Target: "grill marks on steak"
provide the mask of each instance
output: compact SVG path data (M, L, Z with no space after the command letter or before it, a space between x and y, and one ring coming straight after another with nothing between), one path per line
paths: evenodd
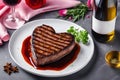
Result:
M48 63L53 62L59 59L63 56L64 56L70 52L70 50L66 52L60 53L61 52L68 48L68 47L72 46L73 49L75 45L74 38L71 34L65 33L55 33L55 31L52 27L45 25L41 25L43 26L40 26L34 29L36 30L33 31L32 38L32 43L33 61L36 63L34 64L41 65ZM56 56L60 54L62 54L64 55ZM46 60L47 59L49 60Z
M39 53L39 54L48 55L55 54L55 53L60 51L60 50L65 48L66 47L70 44L71 38L69 36L65 36L66 33L57 34L56 35L54 31L54 33L50 30L46 28L45 29L43 25L42 27L36 29L35 32L34 34L33 32L33 36L35 36L33 41L33 45L34 43L38 44L33 46L36 47L37 50L38 48L40 49L35 51ZM45 52L49 54L47 54L43 53ZM42 52L38 51L41 50L42 50Z

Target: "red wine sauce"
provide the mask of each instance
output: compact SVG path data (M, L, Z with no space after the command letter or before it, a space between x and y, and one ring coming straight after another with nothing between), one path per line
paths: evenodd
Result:
M22 50L21 51L24 58L26 62L39 70L55 70L59 71L64 69L74 61L77 57L80 51L80 47L77 43L76 45L72 51L71 52L71 53L61 59L60 60L53 63L48 64L43 66L36 66L32 64L34 63L30 61L33 61L29 59L31 59L30 54L31 54L30 41L31 37L30 36L26 38L23 42L22 46Z

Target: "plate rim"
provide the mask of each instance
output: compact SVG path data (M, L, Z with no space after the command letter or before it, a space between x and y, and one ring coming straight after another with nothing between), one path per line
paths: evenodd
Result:
M8 48L10 56L17 65L24 70L28 72L39 76L50 77L58 77L67 76L75 73L81 70L86 66L87 66L87 65L90 61L92 58L94 54L94 49L95 45L94 47L94 42L91 36L90 37L90 33L89 36L91 39L93 44L93 48L92 52L93 52L91 56L86 64L82 65L81 69L75 71L71 73L59 75L56 76L52 75L49 74L49 75L40 74L34 73L28 70L24 69L25 68L21 66L17 61L18 60L14 60L16 59L12 56L11 50L10 52L10 47L11 43L10 45L12 39L17 32L18 31L24 27L25 26L34 22L39 22L37 21L46 20L44 21L49 20L57 20L67 22L69 22L76 25L82 27L80 28L86 30L84 28L77 24L73 22L65 20L59 19L52 19L46 18L48 19L40 19L31 21L26 23L21 27L13 32L10 39L8 44Z

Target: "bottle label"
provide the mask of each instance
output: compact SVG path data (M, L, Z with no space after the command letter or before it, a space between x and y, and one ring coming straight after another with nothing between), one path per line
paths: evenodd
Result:
M93 19L92 22L92 30L93 30L98 33L101 34L107 34L113 31L114 29L115 31L115 27L116 17L112 20L108 21L101 21L97 19L93 16L92 19Z

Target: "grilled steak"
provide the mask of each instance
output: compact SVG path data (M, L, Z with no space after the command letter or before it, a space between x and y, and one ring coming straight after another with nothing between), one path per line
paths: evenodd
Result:
M68 33L56 33L55 30L51 27L47 25L43 25L41 26L37 26L39 27L35 28L32 34L31 46L32 52L32 56L33 62L34 62L36 66L41 65L42 65L54 62L60 59L71 52L73 49L75 45L75 43L74 36Z

